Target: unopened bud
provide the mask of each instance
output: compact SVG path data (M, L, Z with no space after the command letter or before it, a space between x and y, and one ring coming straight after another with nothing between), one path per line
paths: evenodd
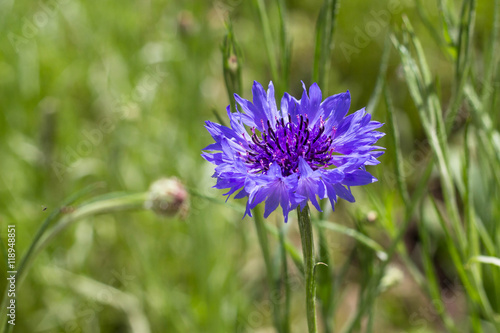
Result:
M232 54L228 59L227 61L228 63L228 68L232 73L236 73L238 69L238 59L236 55Z
M156 181L150 186L148 197L145 203L145 207L152 210L159 215L168 216L173 216L180 212L181 218L184 218L187 213L188 205L188 194L183 184L175 177L163 178Z

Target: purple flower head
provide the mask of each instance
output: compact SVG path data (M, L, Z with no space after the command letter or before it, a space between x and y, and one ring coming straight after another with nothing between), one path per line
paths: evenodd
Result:
M318 198L322 199L328 197L333 208L338 197L354 203L350 187L368 184L377 180L365 170L365 165L374 165L380 162L376 159L383 154L382 148L373 144L385 134L374 130L383 125L371 120L371 116L362 109L346 117L350 104L350 91L328 97L323 102L321 90L315 82L309 89L309 96L304 84L302 98L298 100L287 93L283 96L279 111L274 96L274 88L271 81L266 92L258 81L253 83L253 103L235 94L235 98L240 107L236 113L231 113L228 105L227 111L230 122L230 128L206 120L206 127L215 141L204 149L203 158L216 165L213 177L218 179L215 188L229 190L225 195L229 196L239 190L234 198L243 198L248 196L246 215L251 215L251 209L265 200L265 218L280 205L286 222L290 211L299 206L303 208L309 200L319 210Z

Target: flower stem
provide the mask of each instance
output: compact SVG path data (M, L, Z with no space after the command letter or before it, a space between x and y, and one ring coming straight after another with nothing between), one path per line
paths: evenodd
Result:
M315 262L314 253L313 231L308 206L306 205L301 212L300 207L297 208L297 212L302 245L304 260L304 270L306 282L306 300L307 318L309 333L317 333L316 316L316 304L315 300L316 294L316 287L314 275Z

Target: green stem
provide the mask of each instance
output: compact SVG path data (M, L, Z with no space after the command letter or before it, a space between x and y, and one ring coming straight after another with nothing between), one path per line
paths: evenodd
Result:
M304 259L304 268L306 283L306 298L307 318L309 333L317 333L316 316L316 304L315 300L316 292L316 286L314 276L315 261L314 252L313 231L308 206L306 205L301 212L300 207L297 208L297 212Z

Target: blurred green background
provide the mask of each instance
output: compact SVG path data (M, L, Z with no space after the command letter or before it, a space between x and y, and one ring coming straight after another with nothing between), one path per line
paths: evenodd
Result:
M226 32L225 19L230 16L243 56L243 97L250 99L253 79L265 85L272 79L263 41L263 33L253 2L238 0L203 1L118 1L42 0L37 2L0 0L0 166L0 215L2 239L6 240L7 224L17 224L17 260L27 249L42 221L68 196L90 184L102 182L106 185L97 192L145 192L153 181L164 176L176 176L191 189L222 200L222 191L213 190L212 165L200 158L201 149L212 141L204 127L204 120L216 121L212 109L224 116L229 101L224 84L220 46ZM129 332L145 321L153 332L273 332L265 270L252 221L225 205L218 205L192 195L188 218L162 218L149 211L100 215L79 222L65 231L39 256L18 290L15 332ZM328 86L323 88L323 97L349 89L352 97L351 112L367 105L376 86L385 41L392 25L400 26L403 14L409 17L422 43L434 78L438 78L442 101L449 100L454 82L453 66L424 24L438 20L439 11L435 1L416 2L409 0L373 1L355 0L340 2L334 38L335 43ZM385 224L400 222L404 204L397 194L393 165L395 152L389 148L378 166L370 169L381 181L354 191L357 204L340 201L329 219L350 226L361 222L367 233L385 245L390 237L384 229ZM387 276L392 286L377 299L375 332L436 332L444 330L430 300L417 286L399 260L395 259ZM430 151L415 106L407 89L398 55L391 50L386 77L394 102L409 190L417 185ZM313 66L316 21L322 1L286 1L292 50L290 89L293 96L301 97L301 79L310 86ZM356 306L362 258L347 259L356 241L330 232L327 236L336 267L351 259L336 317L339 328ZM436 240L433 256L443 290L451 298L446 307L459 324L467 315L463 289L449 263L448 253L439 249L440 227L435 221L427 227ZM493 29L493 1L478 1L472 53L477 58L472 72L482 75L482 57ZM291 264L292 289L292 332L306 332L301 276ZM500 214L489 205L498 201L498 189L479 179L475 199L486 224ZM452 159L463 152L463 127L470 111L464 104L450 140ZM421 259L412 252L420 247L418 233L412 227L404 238L411 258L420 266ZM266 3L276 44L278 40L278 12L274 1ZM287 227L290 241L300 247L296 219L291 219ZM375 119L387 123L386 106L381 100L372 111ZM278 214L272 214L267 222L277 226L283 223ZM439 181L430 181L429 193L439 192ZM379 145L391 148L390 134L381 140ZM494 112L493 127L498 129L499 115ZM457 18L461 6L450 4ZM498 73L495 74L494 94L498 93ZM384 208L385 216L376 209L376 201ZM271 251L276 252L277 242L271 238ZM473 83L481 90L480 79ZM7 273L1 269L2 282ZM390 15L379 17L381 10ZM381 131L389 132L386 124Z

